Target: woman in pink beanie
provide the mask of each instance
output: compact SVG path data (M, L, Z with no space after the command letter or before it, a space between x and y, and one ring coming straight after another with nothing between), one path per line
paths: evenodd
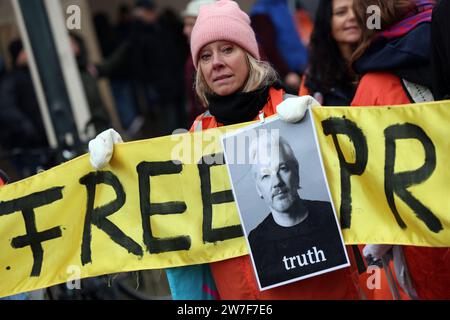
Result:
M288 97L278 83L278 75L268 63L261 62L255 35L250 26L250 20L247 14L241 11L237 3L229 0L221 0L212 4L201 6L199 14L191 34L191 51L194 64L197 70L196 79L196 92L207 110L194 121L190 131L198 131L225 125L229 125L249 121L278 113L281 119L295 123L302 119L308 106L319 105L311 96L298 97L294 96ZM215 298L230 299L353 299L359 298L353 269L347 268L269 290L259 291L250 258L249 255L207 264L170 269L170 285L177 298L182 296L179 291L183 291L185 299L195 299L202 290L211 291L210 283L205 280L212 273L217 290L214 294ZM112 153L113 144L120 140L117 133L111 131L102 133L89 144L91 164L98 170L108 163ZM203 279L194 283L191 279ZM178 272L178 277L174 277L174 272Z
M197 70L196 79L196 91L202 103L208 110L197 118L190 130L197 130L249 121L255 119L261 112L268 116L277 112L276 108L283 100L284 92L278 82L278 76L272 67L267 63L261 61L255 34L250 25L250 17L240 9L236 2L227 0L221 0L211 4L202 6L191 34L191 51L194 64ZM281 117L288 121L295 122L301 119L308 105L316 101L309 97L297 98L293 104L292 99L281 104L279 112Z
M285 99L286 95L279 85L276 73L269 64L261 62L255 35L251 28L249 16L241 10L235 1L222 0L213 4L202 6L191 36L191 50L194 63L197 69L196 90L199 97L208 110L197 118L190 131L195 131L252 120L263 114L267 117L277 112L283 120L296 123L302 118L305 110L309 105L318 104L313 98L308 96ZM348 268L265 291L259 291L249 255L209 264L219 295L223 299L358 299L359 295L354 281L355 274Z

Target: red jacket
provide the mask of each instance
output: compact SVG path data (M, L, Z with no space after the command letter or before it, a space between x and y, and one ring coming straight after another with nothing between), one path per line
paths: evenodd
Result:
M343 299L359 299L357 284L357 275L353 268L347 268L328 273L279 287L263 291L259 290L249 255L239 257L212 263L210 265L211 269L217 288L222 299L244 300L263 299ZM269 92L270 98L267 104L262 109L266 117L276 113L276 106L283 101L283 90L278 90L271 88ZM221 126L213 116L204 114L198 117L191 128L191 132ZM351 250L347 250L352 261Z
M401 80L396 76L390 73L382 72L372 72L364 75L361 79L351 105L354 106L377 106L390 105L407 104L411 103L401 84Z
M8 182L8 178L6 174L1 170L0 171L0 187L4 185Z
M419 298L424 299L450 299L450 248L436 248L409 246L403 246L403 250L412 281ZM403 88L400 78L389 73L383 72L372 72L364 75L361 80L354 98L352 102L352 106L375 106L390 105L407 104L411 103Z

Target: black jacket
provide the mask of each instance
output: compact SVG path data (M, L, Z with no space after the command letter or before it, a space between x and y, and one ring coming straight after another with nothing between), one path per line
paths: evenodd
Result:
M175 42L174 37L169 30L159 23L147 24L140 21L134 21L131 26L130 36L128 40L122 43L111 56L106 59L101 65L97 66L100 76L130 80L143 86L150 86L157 91L158 99L163 102L170 101L182 95L184 90L183 81L183 71L186 54L181 52Z
M434 8L433 12L431 30L431 41L432 49L431 54L433 82L433 93L436 100L446 99L450 99L450 0L443 0Z
M402 37L391 39L387 39L381 37L374 41L366 51L355 63L354 68L357 73L362 75L369 72L383 71L392 73L411 82L425 86L428 88L432 88L432 77L430 60L431 36L431 23L421 23Z
M265 287L328 269L346 263L345 251L340 240L339 229L330 203L322 201L301 200L309 212L307 218L297 225L290 227L284 227L277 225L271 213L254 229L249 234L248 238L261 286ZM293 257L297 255L301 255L314 248L322 251L324 256L325 260L310 264L301 267L286 269L284 258Z
M36 148L48 146L46 134L41 114L35 93L29 69L25 67L16 68L3 78L0 84L0 142L3 148L7 149L18 148Z
M306 75L305 85L313 96L319 94L323 97L321 103L324 106L350 106L356 91L356 87L349 81L344 81L336 84L328 90L325 90L321 87L309 80L309 79Z

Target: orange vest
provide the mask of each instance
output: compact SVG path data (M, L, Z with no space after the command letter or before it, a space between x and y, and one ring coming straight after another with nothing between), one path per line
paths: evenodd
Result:
M359 295L357 286L358 280L356 273L352 268L347 268L314 277L279 287L263 291L259 290L249 255L239 257L212 263L210 263L211 271L221 298L227 300L279 299L289 300L296 299L359 299ZM276 113L276 106L283 101L284 91L271 88L269 92L269 100L262 110L265 116L270 116ZM198 131L221 126L209 112L201 115L195 120L190 131ZM350 251L352 250L347 250L352 261L352 265L354 265Z
M377 106L388 105L407 104L411 103L401 84L400 78L389 73L381 72L372 72L364 75L361 79L351 105L354 106Z

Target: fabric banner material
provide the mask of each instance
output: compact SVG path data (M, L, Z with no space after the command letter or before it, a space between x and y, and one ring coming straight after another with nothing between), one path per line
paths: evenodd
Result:
M34 176L0 188L0 296L37 289L68 281L76 269L80 278L126 271L163 268L212 262L248 254L243 237L220 142L220 136L227 130L235 130L245 124L194 133L187 133L115 145L114 155L109 165L101 171L92 170L87 154ZM313 112L317 135L334 204L338 211L346 244L383 243L444 247L450 245L450 139L450 101L378 108L315 108Z

